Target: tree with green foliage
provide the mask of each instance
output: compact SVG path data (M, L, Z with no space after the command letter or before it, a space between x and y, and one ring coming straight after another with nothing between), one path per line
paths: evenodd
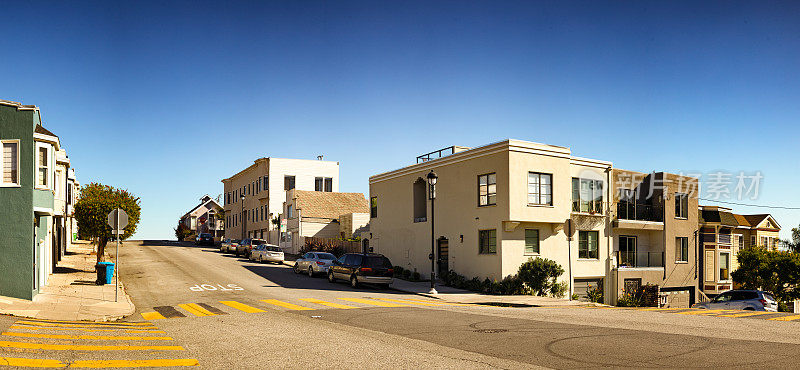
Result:
M184 240L187 237L192 234L192 230L182 222L179 221L178 226L174 229L176 237L179 242Z
M800 226L792 229L792 236L791 240L783 240L783 243L788 247L790 251L792 251L796 253L800 253Z
M125 240L134 234L139 223L141 211L140 199L126 190L97 183L90 183L82 188L80 197L74 207L74 213L79 229L79 237L83 239L95 238L97 242L97 262L105 261L105 248L107 243L112 237L112 229L107 223L109 213L117 208L123 209L128 214L128 223L120 239Z
M530 258L519 267L518 274L519 278L530 288L533 294L541 296L545 296L549 293L554 294L559 294L562 287L558 285L557 278L562 275L565 271L559 264L554 261L537 257L536 259Z
M742 289L756 289L771 292L780 304L784 305L789 302L800 298L800 254L783 251L771 251L758 247L747 247L740 250L737 255L739 267L732 273L732 277L735 282L741 284Z

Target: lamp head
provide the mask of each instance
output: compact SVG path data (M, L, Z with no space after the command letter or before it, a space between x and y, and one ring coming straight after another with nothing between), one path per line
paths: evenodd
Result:
M438 179L438 175L432 170L426 176L428 181L431 186L436 185L436 183Z

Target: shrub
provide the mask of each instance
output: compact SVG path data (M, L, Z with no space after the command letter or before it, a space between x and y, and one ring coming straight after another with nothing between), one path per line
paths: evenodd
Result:
M556 279L564 273L563 269L559 264L554 261L537 257L536 259L530 258L520 266L518 273L519 278L531 289L532 293L541 296L547 295L548 293L553 294L556 285ZM557 290L555 292L561 292Z
M556 283L551 286L550 291L550 295L553 297L559 298L563 298L569 291L569 286L567 282L561 281L563 282Z
M411 281L417 281L421 280L421 277L419 272L415 271L411 274Z
M409 270L403 270L402 274L402 278L406 280L410 280L409 279L411 275L411 271Z
M476 277L473 278L465 282L465 289L473 291L480 291L482 287L482 284L480 280Z
M502 292L502 294L512 295L529 294L524 284L520 278L516 275L509 275L500 282L500 289Z
M404 268L400 266L395 266L394 265L393 270L394 277L400 277L404 271Z
M592 287L590 286L587 290L587 298L592 302L599 303L603 303L604 299L604 295L603 291L602 284Z
M626 293L619 297L617 301L617 306L622 307L638 307L640 306L639 301L635 294L627 293Z

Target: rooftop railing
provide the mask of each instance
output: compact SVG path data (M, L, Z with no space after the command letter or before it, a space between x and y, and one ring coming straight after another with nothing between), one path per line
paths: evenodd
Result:
M646 252L624 251L616 251L617 265L620 268L629 268L652 267L664 267L664 252Z

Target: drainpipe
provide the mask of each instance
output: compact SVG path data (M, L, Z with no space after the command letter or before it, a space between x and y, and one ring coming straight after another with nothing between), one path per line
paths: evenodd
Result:
M571 255L572 225L572 221L571 217L567 221L567 233L568 249L569 271L569 299L572 300L573 288L573 264Z
M608 204L607 202L608 208L606 214L606 233L608 253L608 262L607 264L609 273L613 271L613 248L611 220L611 205L612 201L611 180L610 173L611 175L611 168L606 168L607 183L606 188L607 194ZM606 294L606 290L611 291L606 285L611 285L604 282L604 302L607 295L610 300L610 294Z

